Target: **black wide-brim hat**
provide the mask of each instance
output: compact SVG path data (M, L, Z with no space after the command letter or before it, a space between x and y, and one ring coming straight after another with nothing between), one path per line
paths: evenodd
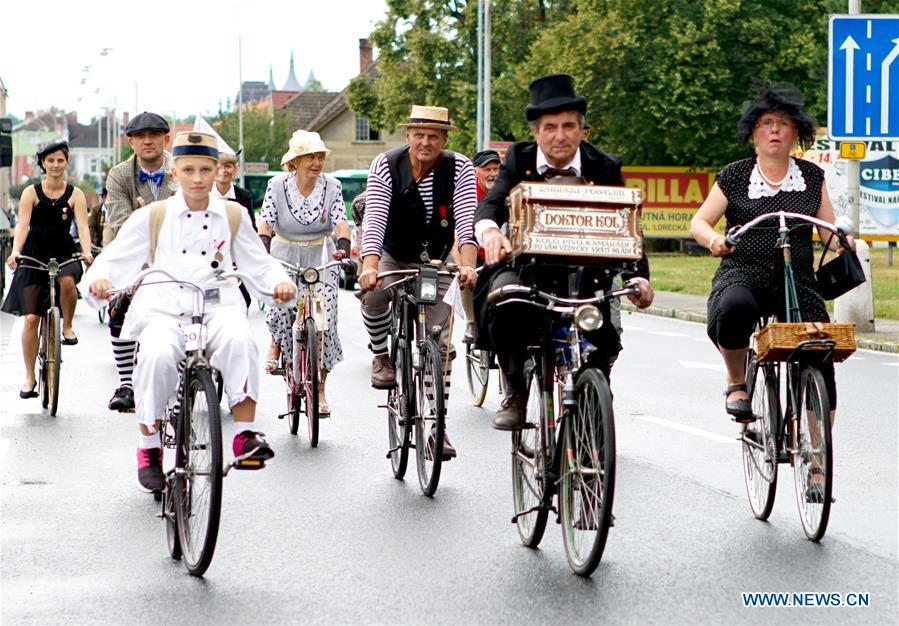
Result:
M528 122L537 120L541 115L566 111L576 111L582 114L586 114L587 103L585 98L575 94L573 77L565 74L556 74L538 78L530 83L529 90L531 102L525 109L525 117Z

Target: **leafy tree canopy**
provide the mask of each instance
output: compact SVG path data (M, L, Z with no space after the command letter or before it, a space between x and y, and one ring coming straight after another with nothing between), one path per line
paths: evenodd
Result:
M290 114L282 110L272 112L271 107L250 105L245 107L243 115L244 133L245 161L267 162L270 170L281 170L280 159L286 151L291 132L290 123ZM223 139L236 151L239 146L239 122L237 110L232 112L222 112L210 122Z
M735 142L735 127L743 103L765 82L792 81L806 94L806 110L823 122L826 118L827 21L830 13L845 13L846 0L655 0L646 3L629 0L494 0L492 15L492 140L512 140L529 138L522 111L528 100L527 85L534 78L559 71L573 75L578 92L588 97L588 121L593 128L592 140L606 150L623 154L626 163L661 165L719 165L746 154ZM371 34L372 43L378 48L377 77L366 74L351 81L348 100L353 111L369 118L375 126L389 129L406 120L412 103L447 106L459 132L451 134L452 148L471 154L476 136L477 0L388 0L388 13ZM899 0L864 0L865 13L898 13Z

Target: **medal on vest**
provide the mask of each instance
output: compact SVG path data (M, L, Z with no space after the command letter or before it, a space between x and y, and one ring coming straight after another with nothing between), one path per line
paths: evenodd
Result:
M427 242L421 242L422 247L422 251L420 254L420 258L423 263L428 263L430 260L430 256L427 250Z
M440 226L444 228L448 227L449 223L447 217L447 207L444 205L440 205L438 210L441 218L440 222Z
M216 253L215 251L214 259L211 263L212 268L214 269L218 268L220 264L223 260L223 256L221 252L221 249L225 242L224 240L220 242L216 248Z
M67 205L62 208L62 213L61 217L63 221L67 221L69 217L67 213L68 205Z

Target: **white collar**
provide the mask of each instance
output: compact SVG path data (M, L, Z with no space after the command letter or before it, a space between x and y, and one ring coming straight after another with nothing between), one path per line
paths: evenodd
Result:
M537 154L536 167L538 174L542 175L547 168L551 167L545 155L542 151L538 144L537 149ZM581 160L580 149L579 146L573 158L570 162L559 169L572 168L577 176L581 176Z
M772 197L781 192L805 191L806 187L806 183L799 167L794 158L790 156L788 171L782 185L778 188L772 188L766 184L759 172L757 159L750 174L749 184L747 192L749 199L758 199L764 197Z
M168 206L174 209L176 215L180 215L191 210L187 204L182 191L180 190L168 199ZM208 204L205 211L218 214L226 218L227 215L223 199L210 192Z
M234 186L232 182L228 191L224 194L220 193L216 184L213 184L213 188L212 190L214 194L223 199L229 199L236 200L236 194Z
M168 157L168 153L164 153L164 160L162 166L156 170L152 172L143 167L137 159L137 157L135 156L139 169L151 175L155 174L160 172L167 173L168 169L167 167L169 159Z

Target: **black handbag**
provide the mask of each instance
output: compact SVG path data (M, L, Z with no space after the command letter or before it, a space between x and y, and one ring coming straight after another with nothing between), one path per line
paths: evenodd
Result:
M866 281L863 269L855 252L851 250L846 250L824 265L823 260L833 237L832 235L823 251L816 274L816 279L819 292L825 300L832 300L843 295Z

